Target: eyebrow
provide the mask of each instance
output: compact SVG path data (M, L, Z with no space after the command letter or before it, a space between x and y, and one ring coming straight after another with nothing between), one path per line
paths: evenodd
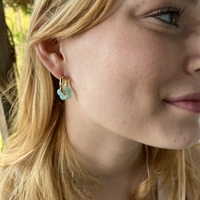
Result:
M191 4L196 5L198 0L185 0L186 2Z

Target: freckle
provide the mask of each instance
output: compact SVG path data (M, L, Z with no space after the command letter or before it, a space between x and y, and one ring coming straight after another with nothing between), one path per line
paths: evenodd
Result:
M176 140L173 141L176 143Z

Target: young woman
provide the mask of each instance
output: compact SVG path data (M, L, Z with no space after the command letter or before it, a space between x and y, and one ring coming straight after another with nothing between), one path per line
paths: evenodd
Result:
M198 142L200 135L200 1L186 0L67 0L36 0L26 44L24 64L21 74L19 88L19 96L12 133L4 148L0 162L0 195L2 200L132 200L200 200L200 163Z

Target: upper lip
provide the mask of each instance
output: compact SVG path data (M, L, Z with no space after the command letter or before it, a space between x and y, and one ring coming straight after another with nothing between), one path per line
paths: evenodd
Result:
M169 102L173 102L188 101L200 101L200 92L195 92L197 93L192 93L181 96L169 98L165 99L165 101Z

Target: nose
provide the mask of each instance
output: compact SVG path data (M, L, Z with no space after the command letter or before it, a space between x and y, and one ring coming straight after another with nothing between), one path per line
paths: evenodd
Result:
M196 32L189 36L187 46L188 56L187 60L186 69L187 73L192 74L194 74L195 73L200 75L200 30L197 32Z
M192 56L194 57L190 57L188 60L187 66L186 69L187 73L192 75L192 74L196 73L194 74L199 74L200 76L200 56Z

